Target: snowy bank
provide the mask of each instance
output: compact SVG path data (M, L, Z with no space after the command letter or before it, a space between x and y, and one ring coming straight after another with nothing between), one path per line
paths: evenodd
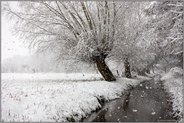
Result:
M55 80L59 81L62 80L60 81L67 80L65 81L70 80L79 80L83 81L88 80L94 80L92 81L98 80L102 80L102 78L100 74L93 74L77 73L72 73L68 74L62 73L46 73L48 74L40 73L30 73L32 74L28 73L3 73L2 75L2 79L7 80L15 80L22 81L20 80L27 81L37 81L35 82L42 81L57 81Z
M166 91L170 93L171 95L172 100L170 100L174 103L172 105L174 113L173 111L173 113L174 117L179 118L179 119L183 117L183 112L182 114L183 108L183 102L182 104L183 98L183 91L182 93L183 86L182 81L183 83L183 69L177 67L173 67L175 68L170 69L170 71L164 75L161 79L163 82L164 80L164 84Z
M87 116L89 114L102 106L98 100L103 99L106 101L114 99L119 98L122 94L130 85L135 86L140 83L143 79L143 77L138 79L134 79L118 78L116 82L97 81L93 81L89 79L90 81L84 80L86 81L77 80L79 81L71 81L77 79L75 78L84 79L80 74L71 75L67 75L70 81L66 80L68 78L62 77L57 74L58 78L56 80L53 73L51 77L46 74L29 74L31 75L26 74L22 74L17 76L14 74L2 74L2 120L7 122L11 121L22 122L29 121L33 122L44 121L56 122L56 121L60 122L71 121L78 121L82 118ZM95 75L99 80L98 75ZM37 83L37 79L39 80Z

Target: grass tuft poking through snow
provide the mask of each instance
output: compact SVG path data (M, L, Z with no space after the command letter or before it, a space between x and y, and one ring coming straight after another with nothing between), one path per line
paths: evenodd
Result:
M101 79L100 75L90 74L47 74L42 73L38 74L2 74L2 121L9 122L9 121L24 122L28 121L35 122L42 121L53 122L78 121L89 114L102 106L102 105L99 101L103 99L106 101L118 98L121 96L125 89L127 89L130 85L135 86L140 83L144 79L141 77L138 79L134 79L118 78L116 82L112 82L100 81Z
M164 80L164 84L166 91L170 93L171 95L172 100L170 100L174 103L172 105L173 109L174 113L173 111L173 116L179 119L181 119L183 116L183 102L182 104L183 98L183 91L182 93L183 86L182 81L183 83L183 69L181 68L175 67L171 69L170 70L170 71L164 75L161 79L163 82Z

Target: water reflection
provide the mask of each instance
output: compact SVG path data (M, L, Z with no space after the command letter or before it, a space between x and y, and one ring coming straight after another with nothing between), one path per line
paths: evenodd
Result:
M168 121L172 121L173 123L173 119L170 117L169 108L170 108L167 103L166 95L160 84L158 83L155 84L153 81L149 81L141 84L134 89L129 93L125 93L127 94L119 99L117 99L113 101L107 102L101 110L97 112L92 114L91 116L84 120L84 121L103 122L135 122L133 121L145 122Z

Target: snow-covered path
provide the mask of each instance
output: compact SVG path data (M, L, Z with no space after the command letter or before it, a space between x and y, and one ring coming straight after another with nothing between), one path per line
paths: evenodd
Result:
M10 121L14 121L18 122L29 121L35 122L40 121L45 121L49 122L50 121L54 122L59 121L78 121L89 114L93 111L101 107L99 99L104 99L105 101L114 99L119 98L122 94L128 87L129 84L135 86L141 82L145 78L133 79L119 78L116 82L112 82L100 81L99 75L93 75L73 74L69 75L57 74L46 74L48 75L42 74L2 74L2 79L1 83L2 87L2 120L7 122Z
M159 82L155 83L154 79L151 81L146 81L140 84L127 94L118 99L111 101L104 106L103 108L86 119L83 121L90 122L90 121L97 122L147 122L156 122L161 121L159 122L176 121L172 118L171 113L172 107L168 105L168 98L165 91L164 92L163 85Z

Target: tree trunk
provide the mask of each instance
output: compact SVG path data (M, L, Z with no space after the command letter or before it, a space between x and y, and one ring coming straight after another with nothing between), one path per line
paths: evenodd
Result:
M154 68L154 66L151 67L153 73L155 73Z
M118 76L119 76L119 73L117 69L116 71Z
M109 68L106 64L105 62L105 58L101 57L103 58L99 57L97 58L96 59L96 64L99 71L103 77L106 81L116 81L116 79L113 75Z
M131 74L130 68L130 64L128 60L128 57L126 57L124 63L125 71L125 75L127 78L131 78L132 77Z

